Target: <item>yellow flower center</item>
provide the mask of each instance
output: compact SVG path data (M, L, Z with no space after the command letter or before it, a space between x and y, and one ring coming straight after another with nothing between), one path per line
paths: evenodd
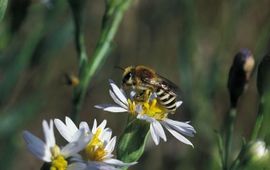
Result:
M161 105L157 102L157 99L150 100L150 96L149 91L144 99L145 100L139 100L141 99L136 100L137 98L133 99L135 100L128 99L128 104L129 112L133 115L138 114L139 111L141 114L145 114L148 116L153 118L157 120L162 120L167 117L168 114L166 109ZM142 110L138 111L137 108L137 107L140 108L140 106Z
M133 115L136 113L136 105L135 101L133 101L129 99L128 100L128 105L130 113Z
M104 144L99 138L102 131L102 129L98 128L95 134L93 134L93 136L91 140L86 147L85 150L86 155L89 160L96 161L102 161L104 157L105 157L107 153L104 148Z
M58 156L59 156L61 152L59 147L56 145L55 146L50 148L50 149L52 156L52 160Z
M58 156L52 160L52 161L51 165L50 170L66 170L68 165L68 163L62 155L60 155Z
M153 99L152 101L148 102L143 102L142 104L143 114L145 114L157 120L162 120L167 117L168 113L167 115L165 108L164 110L164 107L163 107L157 103L157 99Z
M51 148L52 158L51 156L52 161L51 165L50 170L66 170L68 165L68 163L65 159L64 156L61 155L60 149L56 144L55 146Z

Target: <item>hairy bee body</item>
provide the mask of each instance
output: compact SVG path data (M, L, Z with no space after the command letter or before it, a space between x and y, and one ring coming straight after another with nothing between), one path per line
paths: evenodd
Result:
M148 91L152 91L151 92L156 94L158 101L159 104L165 108L168 112L173 113L175 112L176 108L176 100L177 96L176 92L177 86L175 85L170 81L163 77L159 75L153 70L145 66L138 65L140 66L130 66L126 68L125 69L123 75L122 84L124 88L129 87L131 87L139 92L137 97L141 100L145 100L145 94L148 94Z
M175 112L176 108L176 95L173 95L164 91L163 89L159 88L156 91L156 93L159 103L163 106L170 112Z

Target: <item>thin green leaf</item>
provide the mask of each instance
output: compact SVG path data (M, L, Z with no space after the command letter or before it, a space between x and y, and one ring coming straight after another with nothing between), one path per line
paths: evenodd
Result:
M224 165L224 145L221 134L217 131L215 131L215 133L217 137L217 141L219 153L220 158L221 162L221 165Z

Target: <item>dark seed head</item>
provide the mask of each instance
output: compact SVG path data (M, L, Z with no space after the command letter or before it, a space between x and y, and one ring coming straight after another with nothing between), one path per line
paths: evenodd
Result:
M229 90L231 103L232 107L235 107L237 103L238 99L242 94L245 89L253 71L253 70L255 63L252 53L247 49L241 49L240 52L239 52L235 55L233 63L230 69L228 83L228 88Z

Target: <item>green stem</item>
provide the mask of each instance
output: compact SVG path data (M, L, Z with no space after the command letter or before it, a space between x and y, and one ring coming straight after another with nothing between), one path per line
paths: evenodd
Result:
M224 165L224 144L222 139L222 135L221 137L220 133L216 132L217 140L218 147L218 151L220 156L221 164Z
M78 55L79 61L79 77L82 73L84 68L84 66L87 61L87 54L85 46L84 33L82 28L83 26L83 8L85 4L85 1L83 0L69 0L69 4L72 11L74 21L75 33L75 40L76 50ZM77 100L73 95L73 105L74 107L71 116L72 120L76 122L79 120L79 114L78 114L80 106L77 105Z
M225 146L224 155L223 170L228 170L228 161L231 149L231 144L233 139L233 135L234 125L236 114L236 109L232 107L229 112L228 116L225 126L225 144L224 142Z
M118 1L110 0L112 1L107 1L105 13L103 17L103 23L101 33L96 47L93 55L89 61L85 61L84 57L87 58L86 52L82 53L80 59L80 60L84 62L80 62L80 71L79 75L80 83L74 90L73 101L73 106L72 117L74 121L78 121L78 114L80 110L87 91L88 86L94 74L102 62L110 51L113 38L114 38L120 24L122 20L124 13L129 6L132 0L124 0ZM80 34L77 43L81 43L80 39L83 34ZM83 40L81 45L84 44Z
M229 169L232 170L244 169L242 167L245 160L243 159L246 154L247 149L247 145L245 141L244 141L241 149L240 152L237 157L232 163Z
M87 61L87 55L85 46L84 33L82 27L83 29L83 8L85 4L85 0L69 0L70 8L71 6L74 21L75 33L75 40L76 48L80 62L80 64L83 62Z
M240 164L240 159L238 158L236 159L235 159L230 168L230 170L237 170L239 168Z
M8 0L0 0L0 21L3 19L8 5Z
M255 124L255 125L252 132L251 139L252 140L253 140L257 139L261 128L264 117L263 112L263 98L262 98L259 105L259 109Z

